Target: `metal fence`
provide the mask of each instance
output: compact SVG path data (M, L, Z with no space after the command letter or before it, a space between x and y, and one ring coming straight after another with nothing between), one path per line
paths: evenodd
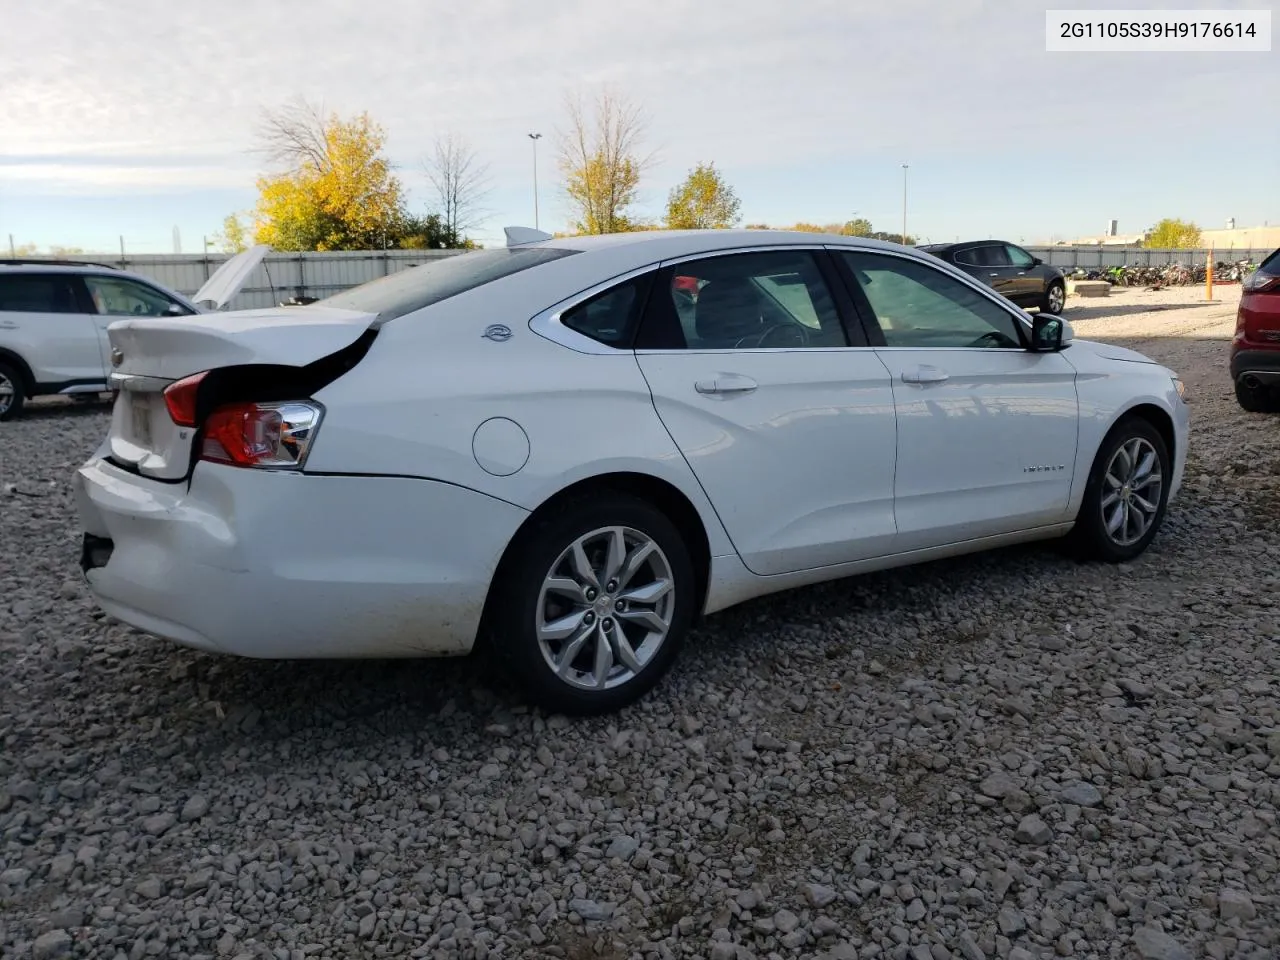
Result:
M433 260L463 252L459 250L388 250L382 251L307 252L299 253L271 252L255 269L245 286L229 304L228 309L245 309L269 307L295 296L322 298L353 286ZM187 296L193 295L230 255L229 254L141 254L124 256L92 255L67 256L62 259L108 264L140 274Z
M461 253L457 250L390 250L332 252L270 253L255 270L246 285L230 303L229 309L267 308L291 297L324 297L359 284L432 260ZM1155 249L1102 245L1029 247L1025 249L1052 265L1062 268L1102 269L1119 266L1164 266L1173 262L1191 266L1204 263L1209 251L1204 249ZM123 256L87 255L64 258L84 261L106 263L142 274L171 289L191 296L230 255L212 253L208 254L140 254ZM1213 260L1232 262L1246 258L1258 263L1274 252L1269 249L1221 249L1212 250Z
M1211 251L1207 249L1155 249L1132 247L1095 245L1097 246L1065 246L1027 247L1028 252L1053 266L1066 269L1077 267L1088 269L1102 269L1121 266L1146 266L1163 267L1173 262L1188 266L1203 265L1209 256L1216 262L1233 262L1244 259L1259 263L1272 253L1272 249L1217 248Z

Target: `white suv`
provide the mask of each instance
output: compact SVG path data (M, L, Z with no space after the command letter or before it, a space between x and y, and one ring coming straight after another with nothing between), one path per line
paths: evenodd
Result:
M28 397L57 394L88 398L109 390L111 363L107 326L123 317L189 316L222 306L234 295L269 248L256 247L227 261L191 300L144 277L105 265L73 261L0 259L0 421L18 417Z

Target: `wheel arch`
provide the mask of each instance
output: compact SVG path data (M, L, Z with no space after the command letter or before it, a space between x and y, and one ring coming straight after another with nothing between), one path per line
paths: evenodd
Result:
M0 347L0 363L5 363L14 367L23 379L23 386L28 396L35 396L37 386L32 370L19 354L9 349Z
M1158 432L1165 444L1171 464L1176 462L1177 450L1177 438L1173 419L1169 412L1159 405L1147 401L1124 409L1113 421L1104 435L1104 441L1125 419L1136 418L1145 420Z
M617 471L583 478L558 490L533 509L512 535L500 558L490 585L485 606L487 611L497 583L506 565L532 529L545 514L567 500L602 492L612 492L628 494L648 502L663 512L679 530L689 551L696 579L695 617L699 616L704 605L709 584L711 561L710 541L703 520L694 504L685 493L669 481L650 474L627 471Z

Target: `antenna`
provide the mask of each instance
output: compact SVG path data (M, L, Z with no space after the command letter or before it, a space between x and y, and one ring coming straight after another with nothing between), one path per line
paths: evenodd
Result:
M504 228L507 247L511 247L553 239L553 235L536 229L517 226L509 226Z

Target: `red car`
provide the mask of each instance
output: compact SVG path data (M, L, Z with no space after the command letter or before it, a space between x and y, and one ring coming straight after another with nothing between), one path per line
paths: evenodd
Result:
M1230 354L1230 370L1239 404L1243 409L1253 412L1280 412L1280 248L1265 259L1258 269L1244 281L1237 317L1237 323Z

